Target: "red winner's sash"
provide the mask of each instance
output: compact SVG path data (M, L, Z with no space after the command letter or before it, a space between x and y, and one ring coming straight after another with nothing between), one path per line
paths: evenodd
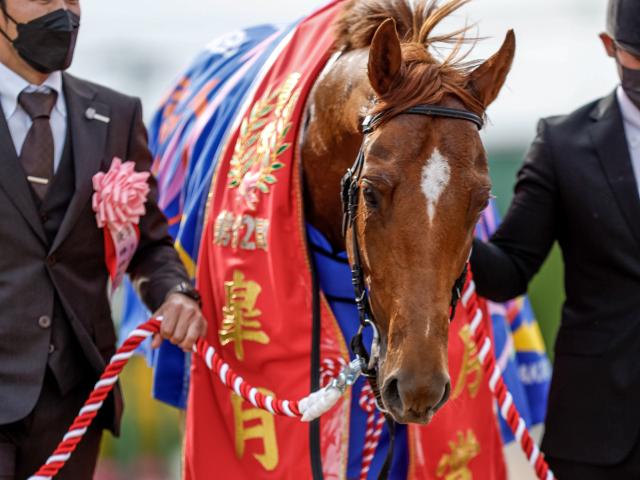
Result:
M300 23L275 51L275 58L259 83L247 110L231 135L215 176L198 265L198 286L204 299L204 312L210 323L207 338L236 372L251 384L268 389L279 398L298 399L310 394L312 318L312 283L304 233L299 166L296 161L296 141L308 92L327 59L333 41L332 24L340 8L340 2L333 2ZM290 418L277 417L244 401L211 376L202 359L194 356L187 417L185 475L187 480L230 479L311 479L309 425ZM344 476L347 447L345 420L348 414L349 397L345 396L336 408L323 417L321 424L322 453L326 479ZM322 305L321 355L323 359L347 359L346 346L327 307Z
M300 177L296 141L307 94L326 62L333 41L332 25L341 7L337 0L301 22L282 42L273 55L232 132L214 178L198 266L197 282L204 299L204 312L210 323L207 338L236 372L249 382L283 399L299 399L310 394L312 321L312 284L304 230ZM311 479L309 425L254 408L213 378L202 359L194 356L187 416L185 459L186 480L231 479ZM502 479L506 476L493 402L469 325L478 310L475 294L462 301L449 333L449 364L452 381L451 399L428 426L409 426L408 479ZM346 478L351 397L349 391L320 421L322 467L325 480ZM325 301L321 306L320 352L324 378L335 373L349 357L342 334ZM485 308L483 321L490 322Z

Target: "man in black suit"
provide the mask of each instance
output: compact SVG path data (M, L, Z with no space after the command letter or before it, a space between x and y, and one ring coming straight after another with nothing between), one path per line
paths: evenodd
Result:
M609 0L607 33L600 34L606 51L616 62L622 82L615 92L566 116L540 120L537 134L518 176L514 199L502 224L488 244L476 241L471 261L479 294L501 302L524 293L530 280L543 263L554 241L559 242L564 258L566 299L555 347L555 361L542 447L554 472L560 480L619 479L640 479L640 192L640 0Z
M134 161L139 172L149 170L151 161L139 100L60 72L71 64L80 18L79 0L0 0L0 480L22 480L34 473L52 451L79 410L114 349L116 339L107 292L108 275L102 229L98 228L91 203L92 178L97 172L108 170L114 157ZM207 326L200 312L197 293L193 290L168 234L166 220L156 204L157 186L151 177L149 199L139 225L140 241L127 270L149 309L164 317L161 335L188 351L199 336L204 335ZM103 428L118 432L123 403L117 389L58 478L79 480L92 478Z

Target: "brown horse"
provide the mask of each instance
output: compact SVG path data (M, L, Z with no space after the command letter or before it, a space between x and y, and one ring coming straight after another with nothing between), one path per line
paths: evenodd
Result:
M490 196L490 182L486 155L475 124L464 120L403 114L409 106L429 104L466 110L482 116L501 90L515 54L515 36L510 30L499 52L483 63L462 62L460 52L467 29L439 36L431 34L438 23L469 0L451 0L439 7L434 0L413 5L409 0L350 0L336 26L336 60L326 67L315 85L308 102L307 127L301 142L302 165L304 170L307 220L326 235L335 248L344 248L339 181L362 147L365 159L355 226L346 235L357 235L371 307L381 335L381 349L377 379L384 406L397 422L427 423L448 398L450 387L447 350L452 285L462 272L470 252L475 225ZM361 125L365 115L386 111L388 120L363 140ZM452 54L440 61L430 50L437 42L453 44ZM354 252L348 248L352 262Z

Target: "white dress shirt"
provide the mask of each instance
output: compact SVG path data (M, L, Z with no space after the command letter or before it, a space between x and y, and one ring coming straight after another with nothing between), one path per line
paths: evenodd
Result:
M54 143L54 172L56 171L60 163L64 147L67 130L67 112L62 85L62 77L61 72L53 72L42 85L32 85L0 62L0 101L17 154L20 155L24 141L33 121L18 103L18 96L24 90L30 93L35 91L42 92L56 91L58 95L56 104L51 114L50 121Z
M640 196L640 110L629 98L620 85L617 90L617 97L620 107L623 119L624 128L636 181Z

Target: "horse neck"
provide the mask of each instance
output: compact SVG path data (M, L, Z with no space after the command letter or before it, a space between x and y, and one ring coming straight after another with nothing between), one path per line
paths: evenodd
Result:
M302 166L304 178L305 212L307 221L325 235L335 249L344 249L344 242L341 231L342 219L342 209L340 195L340 180L348 168L352 166L362 142L362 136L359 129L363 109L367 107L372 94L366 75L368 55L366 51L354 51L343 55L322 73L313 88L307 108L308 116L308 123L301 146Z

